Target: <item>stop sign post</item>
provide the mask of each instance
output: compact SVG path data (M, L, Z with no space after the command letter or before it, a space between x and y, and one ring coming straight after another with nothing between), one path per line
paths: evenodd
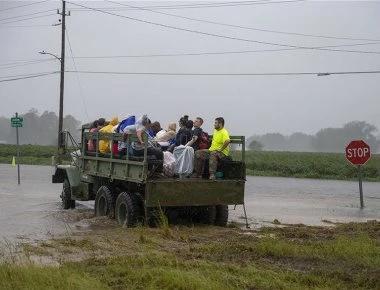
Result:
M362 183L361 166L365 164L370 158L371 154L369 145L367 144L362 140L354 140L349 143L346 147L345 152L346 158L351 164L359 166L358 167L359 188L360 194L360 200L361 208L364 208L363 193L362 187Z

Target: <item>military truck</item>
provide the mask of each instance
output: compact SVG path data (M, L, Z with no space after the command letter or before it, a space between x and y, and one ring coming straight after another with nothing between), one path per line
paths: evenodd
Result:
M107 216L111 218L115 218L120 225L130 227L143 223L150 224L154 223L157 212L166 214L170 221L183 220L195 223L202 223L226 226L228 218L228 205L243 205L246 219L244 203L245 177L245 136L230 136L232 146L239 147L234 153L233 160L221 161L218 167L219 176L224 176L220 179L209 180L206 172L202 179L170 177L166 177L156 174L155 169L163 162L148 156L146 148L142 157L133 156L127 149L127 155L122 158L112 152L104 155L98 151L90 152L86 149L88 142L92 141L99 145L99 140L108 140L112 148L117 142L127 142L128 146L137 139L137 135L128 135L126 139L122 134L110 133L89 133L90 124L84 124L81 129L81 140L80 144L75 144L69 132L62 132L61 139L67 152L71 150L72 160L70 164L57 164L52 179L52 183L63 183L61 198L64 209L75 208L76 201L95 200L95 216ZM148 142L145 137L144 142Z

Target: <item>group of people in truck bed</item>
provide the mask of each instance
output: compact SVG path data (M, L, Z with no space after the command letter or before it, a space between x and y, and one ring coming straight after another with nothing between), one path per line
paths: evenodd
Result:
M145 145L147 150L147 155L154 155L157 160L164 160L164 151L172 152L178 146L191 146L194 150L194 171L191 177L198 178L202 178L202 166L204 161L209 160L209 178L213 180L216 178L215 174L217 169L217 165L219 160L229 155L229 147L230 139L228 131L224 127L224 118L220 117L216 118L214 124L214 130L212 136L211 144L209 144L208 135L202 129L203 120L200 116L191 121L187 115L180 118L178 124L180 129L177 131L176 123L170 123L167 130L162 129L158 121L151 123L150 119L145 115L138 118L134 116L129 116L120 122L116 116L108 122L103 118L94 121L89 132L96 133L122 133L126 138L130 134L136 134L138 140L128 144L125 138L120 142L116 143L111 146L110 140L89 140L87 147L88 151L98 151L101 153L108 153L112 150L114 155L119 155L121 158L125 156L128 150L135 156L143 156ZM148 142L144 143L144 135L146 135Z

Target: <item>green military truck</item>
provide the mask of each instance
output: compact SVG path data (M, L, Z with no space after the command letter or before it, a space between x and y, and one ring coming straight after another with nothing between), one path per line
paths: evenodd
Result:
M165 177L155 174L155 170L162 161L156 160L147 155L146 148L143 157L132 156L129 151L123 159L113 153L103 154L99 152L88 152L87 147L88 141L108 140L112 145L123 140L129 144L137 139L137 135L130 135L125 139L122 134L110 133L89 133L90 124L82 125L81 143L75 146L68 141L73 140L68 132L63 132L62 138L66 152L71 150L72 164L58 164L52 177L52 183L63 183L61 198L64 209L75 208L75 201L82 201L95 200L95 216L108 216L116 219L120 225L131 227L141 223L151 223L158 212L167 214L169 221L182 220L188 220L195 223L203 223L226 226L228 217L228 205L243 205L245 214L244 200L245 180L245 136L230 136L232 146L239 148L234 152L233 160L221 161L218 169L223 175L222 179L216 180L209 180L206 175L202 179Z

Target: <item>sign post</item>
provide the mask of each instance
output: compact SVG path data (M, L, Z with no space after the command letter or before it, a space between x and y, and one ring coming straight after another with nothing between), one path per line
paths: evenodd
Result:
M18 117L18 113L16 112L14 117L11 118L11 126L16 128L16 132L17 148L17 162L18 180L18 185L20 185L20 165L19 158L20 154L19 145L19 138L18 129L19 127L23 127L23 119L22 117Z
M359 166L358 167L359 190L360 196L360 203L362 210L364 207L363 195L362 182L362 171L361 167L370 159L371 154L369 145L367 144L362 140L354 140L349 143L346 147L345 152L346 158L351 164Z

